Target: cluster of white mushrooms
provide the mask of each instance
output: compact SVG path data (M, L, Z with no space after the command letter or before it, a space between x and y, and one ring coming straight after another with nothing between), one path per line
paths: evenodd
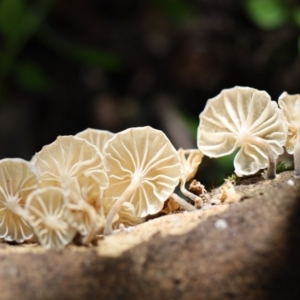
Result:
M36 240L45 248L61 248L71 243L76 235L81 236L82 244L87 244L98 234L109 235L122 224L126 227L135 225L144 221L146 216L155 214L161 211L166 201L176 201L187 210L192 210L202 205L203 194L196 194L186 189L186 183L193 179L204 155L211 157L225 156L239 149L234 160L235 171L238 176L249 175L267 167L267 179L276 178L276 159L283 151L283 145L289 154L294 154L295 177L300 177L300 95L289 95L285 92L279 98L279 108L266 92L246 87L237 87L224 90L217 96L207 101L206 107L200 116L197 141L199 149L176 150L163 132L149 127L131 128L115 134L102 130L88 129L73 136L60 136L51 144L44 146L40 152L36 153L30 162L17 158L0 160L0 238L6 241L13 241L19 243L30 240ZM193 206L174 193L175 188L179 185L183 195L192 200Z

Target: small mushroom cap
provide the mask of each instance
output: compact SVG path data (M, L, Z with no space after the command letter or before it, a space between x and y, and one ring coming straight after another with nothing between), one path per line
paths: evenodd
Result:
M182 176L185 181L189 181L194 178L195 175L198 169L198 167L201 162L204 155L201 151L197 149L185 150L181 148L178 151L183 169L183 174Z
M102 154L104 147L105 143L114 136L114 133L113 133L109 131L96 129L88 128L87 129L76 134L75 136L82 138L86 140L97 147L100 151Z
M76 233L76 229L71 227L66 220L71 213L68 207L66 195L63 189L57 187L47 186L49 187L41 188L31 193L26 204L26 208L28 220L34 231L40 243L43 247L50 248L59 249L64 247L72 241Z
M93 171L88 171L82 174L77 178L78 188L80 189L80 193L85 201L91 205L97 210L100 206L100 199L102 198L103 194L103 189L99 184L99 179L101 179L101 182L107 181L107 175L103 171L91 170Z
M279 105L282 111L283 115L288 127L288 133L286 143L286 147L287 151L290 155L294 153L294 146L298 131L300 127L300 94L290 95L286 92L284 92L280 95L279 100Z
M68 221L71 226L76 228L79 233L84 236L88 235L92 229L96 232L105 225L105 219L103 211L100 200L102 195L102 191L99 186L98 181L98 176L93 176L95 172L87 173L80 175L77 181L72 181L70 187L71 191L68 194L69 206L72 214Z
M106 155L107 167L108 167L109 185L105 193L105 197L119 197L134 179L139 181L139 185L128 201L135 207L136 216L141 217L158 212L163 206L164 201L169 197L179 183L179 179L182 173L182 169L179 156L177 152L171 143L162 131L154 129L148 126L128 129L116 134L106 143L104 151Z
M276 103L270 99L270 97L266 92L247 87L236 87L224 90L217 96L207 101L206 107L200 115L200 124L198 128L198 148L206 155L210 157L221 157L233 153L236 149L241 147L234 160L235 171L238 176L254 174L260 169L268 167L268 157L264 150L257 146L249 143L241 143L242 137L247 134L259 137L267 141L274 153L276 158L283 153L283 147L286 137L286 129L283 120L282 114Z
M38 187L38 177L37 172L33 165L23 159L15 158L11 159L2 159L0 162L0 238L3 238L8 241L15 241L20 243L31 238L33 235L32 229L23 218L13 212L13 206L24 208L28 195Z
M131 203L127 202L123 202L122 206L118 212L117 217L114 219L113 224L113 228L117 230L122 223L125 227L134 226L144 222L144 219L136 216L134 207ZM108 213L110 209L113 205L117 198L105 198L103 202L104 206L104 210L106 214Z
M38 170L40 175L41 185L44 186L53 185L51 186L66 187L70 182L70 180L76 180L82 174L86 172L102 172L99 178L99 184L103 190L108 184L108 179L105 171L105 167L103 155L100 152L95 146L85 140L84 139L72 136L60 136L51 144L43 147L41 151L35 154L33 161Z

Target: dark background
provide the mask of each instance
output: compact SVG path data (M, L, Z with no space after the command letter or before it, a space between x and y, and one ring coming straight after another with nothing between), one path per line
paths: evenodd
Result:
M291 94L299 92L300 84L299 35L300 21L300 3L292 0L100 0L27 0L0 0L0 157L20 157L28 159L44 145L51 143L59 135L71 135L90 127L117 132L129 127L150 125L163 130L171 140L176 148L196 148L196 133L199 115L208 99L215 96L223 89L237 85L248 86L267 91L275 101L284 90ZM212 185L233 170L231 159L205 160L199 171L199 179Z

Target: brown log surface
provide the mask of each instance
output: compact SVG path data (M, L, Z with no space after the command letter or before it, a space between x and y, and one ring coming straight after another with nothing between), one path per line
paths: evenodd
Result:
M241 200L230 205L223 204L189 213L172 214L149 221L134 228L128 232L122 232L98 241L98 246L87 248L72 245L62 250L45 250L38 246L12 246L4 243L0 244L0 300L17 299L39 299L196 299L300 299L300 185L300 181L293 178L292 172L283 172L274 181L251 179L242 181L236 186L236 190L243 195ZM215 222L221 219L226 222L228 228L218 229Z

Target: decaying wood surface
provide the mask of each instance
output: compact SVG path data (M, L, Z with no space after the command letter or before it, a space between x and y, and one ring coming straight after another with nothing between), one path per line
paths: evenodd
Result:
M130 229L99 240L97 246L86 248L72 245L62 250L47 250L35 245L12 246L4 243L0 244L0 300L17 299L125 299L284 299L300 299L300 181L293 178L292 172L283 172L274 180L260 180L260 177L243 180L234 187L237 195L230 194L222 198L217 205L193 212L173 214L155 219ZM219 197L221 189L214 191L214 197Z

